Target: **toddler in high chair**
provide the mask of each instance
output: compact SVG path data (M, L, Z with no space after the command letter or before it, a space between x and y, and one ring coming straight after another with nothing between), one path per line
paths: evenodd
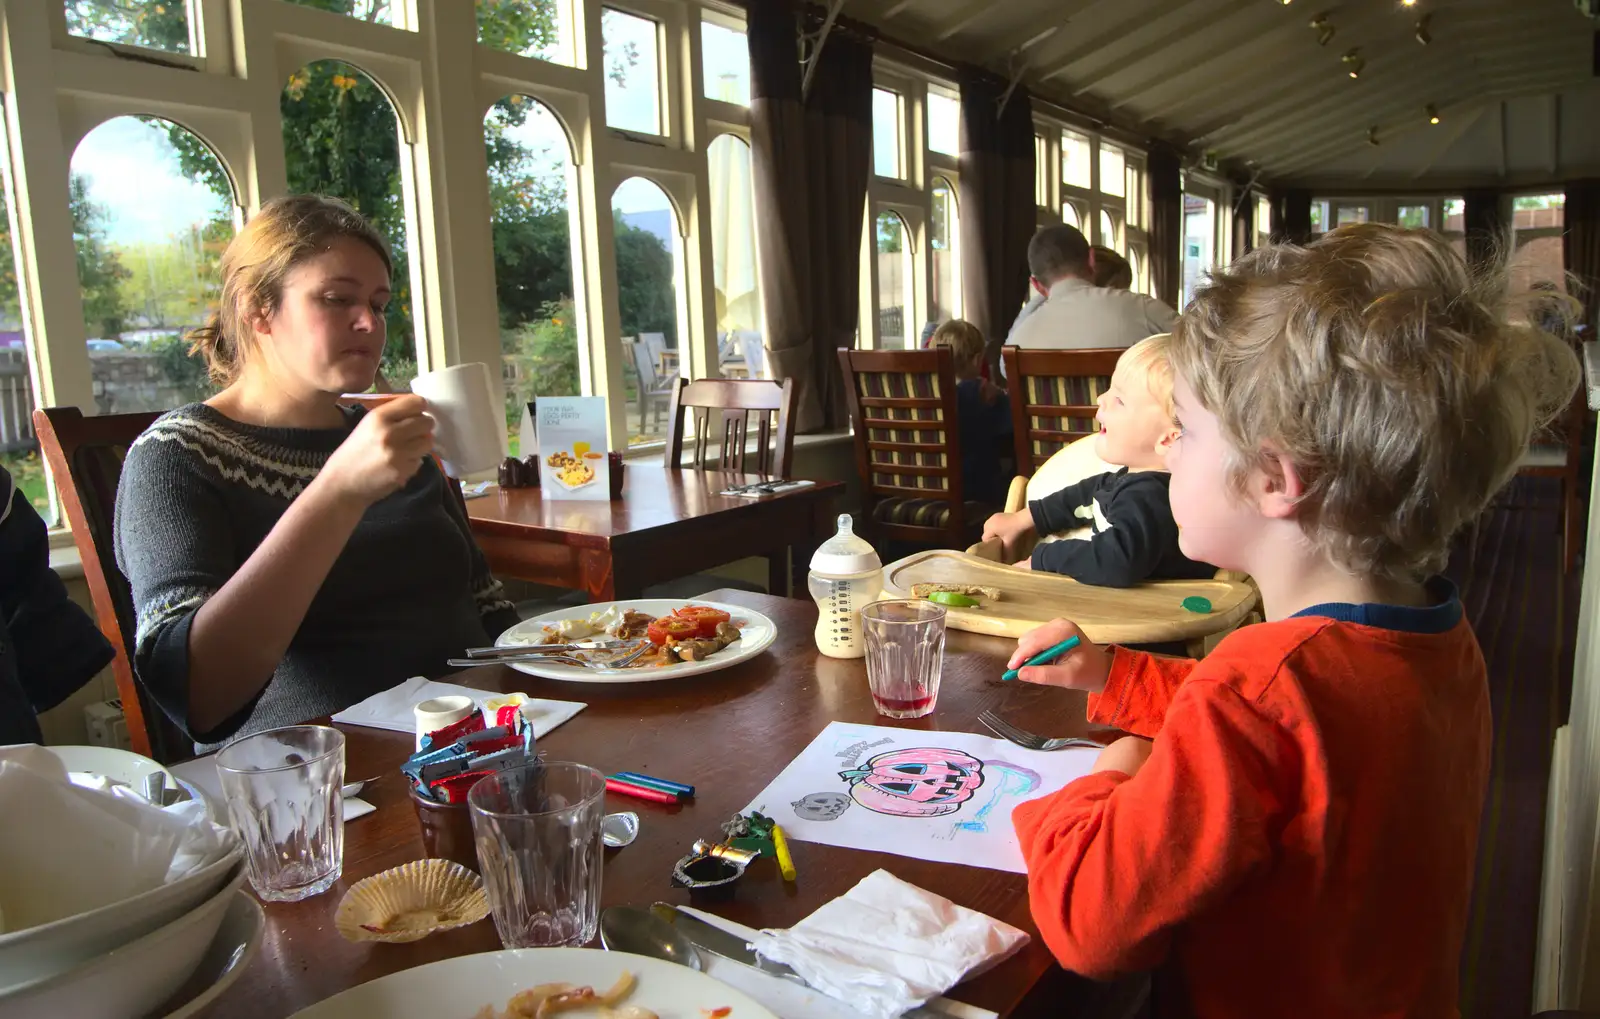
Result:
M1122 469L1093 476L1033 502L1022 511L994 514L984 524L983 539L999 538L1008 550L1029 533L1049 534L1091 526L1089 536L1039 544L1018 567L1063 574L1083 583L1112 587L1128 587L1149 579L1196 579L1214 576L1216 567L1189 559L1180 549L1169 497L1170 476L1166 469L1166 456L1180 433L1172 411L1173 374L1169 356L1171 335L1159 334L1140 341L1121 354L1108 389L1097 399L1095 453L1103 460Z
M1235 630L1199 662L1083 643L1059 664L1020 669L1020 680L1088 691L1088 719L1130 733L1104 749L1088 775L1014 809L1012 818L1028 868L1030 908L1043 938L1063 967L1094 979L1151 970L1153 1014L1200 1017L1446 1017L1458 1015L1459 974L1493 735L1485 662L1454 585L1439 574L1452 540L1512 476L1536 429L1568 405L1580 373L1572 350L1510 311L1502 275L1471 272L1443 238L1428 231L1371 224L1339 228L1309 246L1280 245L1251 252L1201 286L1172 336L1178 433L1166 455L1183 554L1250 575L1260 589L1264 622ZM1011 666L1082 631L1062 618L1021 638Z

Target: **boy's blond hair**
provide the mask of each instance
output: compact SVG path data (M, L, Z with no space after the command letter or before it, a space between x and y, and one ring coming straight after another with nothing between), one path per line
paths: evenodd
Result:
M1176 418L1173 399L1174 370L1171 358L1172 334L1163 333L1150 336L1130 346L1119 358L1119 366L1124 364L1144 374L1150 394L1163 409L1169 421Z
M963 365L982 361L985 349L985 339L982 332L976 325L962 319L952 319L939 325L929 340L928 348L949 347L956 364Z
M1216 415L1230 450L1229 481L1240 490L1249 468L1266 465L1273 450L1295 465L1304 486L1297 517L1310 540L1350 572L1413 581L1443 566L1450 540L1511 477L1534 432L1568 405L1580 376L1572 349L1532 325L1514 322L1503 268L1472 273L1449 244L1433 232L1366 223L1336 230L1308 246L1278 245L1249 253L1202 285L1172 335L1171 361L1204 408Z

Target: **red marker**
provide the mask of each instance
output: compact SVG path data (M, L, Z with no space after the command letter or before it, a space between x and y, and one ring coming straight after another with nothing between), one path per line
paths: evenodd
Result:
M655 802L672 805L677 805L680 801L679 797L672 793L650 788L615 778L606 778L606 788L609 792Z

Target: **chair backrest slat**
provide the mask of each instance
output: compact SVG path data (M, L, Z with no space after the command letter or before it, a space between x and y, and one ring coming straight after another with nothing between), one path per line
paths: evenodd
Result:
M35 409L33 416L34 426L80 556L98 625L115 650L112 669L133 751L167 764L193 756L193 745L150 699L136 679L133 667L135 616L131 587L116 565L113 534L116 492L126 450L160 415L156 412L86 417L75 407Z
M1008 346L1001 351L1013 418L1013 429L1018 473L1028 476L1058 450L1099 429L1094 417L1098 398L1107 388L1123 349L1029 350Z
M668 468L682 468L685 415L693 413L694 433L689 467L700 471L709 467L780 478L790 478L795 423L794 414L795 387L793 381L705 379L687 382L678 377L671 390L670 418L672 425L665 461ZM757 444L753 463L748 445L751 415L757 419ZM714 439L719 445L715 464L708 464L709 446Z

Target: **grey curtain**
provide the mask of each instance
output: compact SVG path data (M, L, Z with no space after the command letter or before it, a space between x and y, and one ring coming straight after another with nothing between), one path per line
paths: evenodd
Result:
M1600 336L1600 178L1590 178L1566 183L1565 223L1566 231L1563 238L1565 270L1574 278L1569 283L1569 291L1583 305L1580 321L1589 327L1582 339L1593 340Z
M992 78L971 72L961 80L960 188L961 274L966 319L979 327L988 341L988 360L995 378L999 348L1028 295L1027 247L1036 226L1034 133L1029 95L1021 86L1011 94L1003 109L999 105L1006 86Z
M1271 200L1274 241L1303 244L1310 242L1312 234L1311 207L1311 194L1308 190L1290 189L1274 193Z
M1232 215L1233 243L1233 251L1236 257L1246 254L1258 246L1258 240L1255 236L1255 221L1254 217L1255 197L1253 192L1241 190L1235 204Z
M1467 264L1476 266L1495 259L1504 246L1504 236L1507 224L1502 221L1500 210L1500 194L1490 190L1469 191L1465 195L1464 224Z
M798 12L788 0L763 0L748 6L747 34L752 76L751 112L754 202L758 211L756 230L766 323L764 339L776 378L795 378L798 392L797 431L807 432L845 426L848 418L835 350L853 345L857 327L861 226L870 169L872 44L838 26L829 34L808 96L802 99L798 41L801 27L816 32L814 11Z
M1182 309L1179 305L1180 284L1182 276L1183 217L1182 202L1181 161L1177 151L1164 145L1156 145L1149 150L1147 166L1151 199L1150 242L1150 275L1154 296L1172 307Z

